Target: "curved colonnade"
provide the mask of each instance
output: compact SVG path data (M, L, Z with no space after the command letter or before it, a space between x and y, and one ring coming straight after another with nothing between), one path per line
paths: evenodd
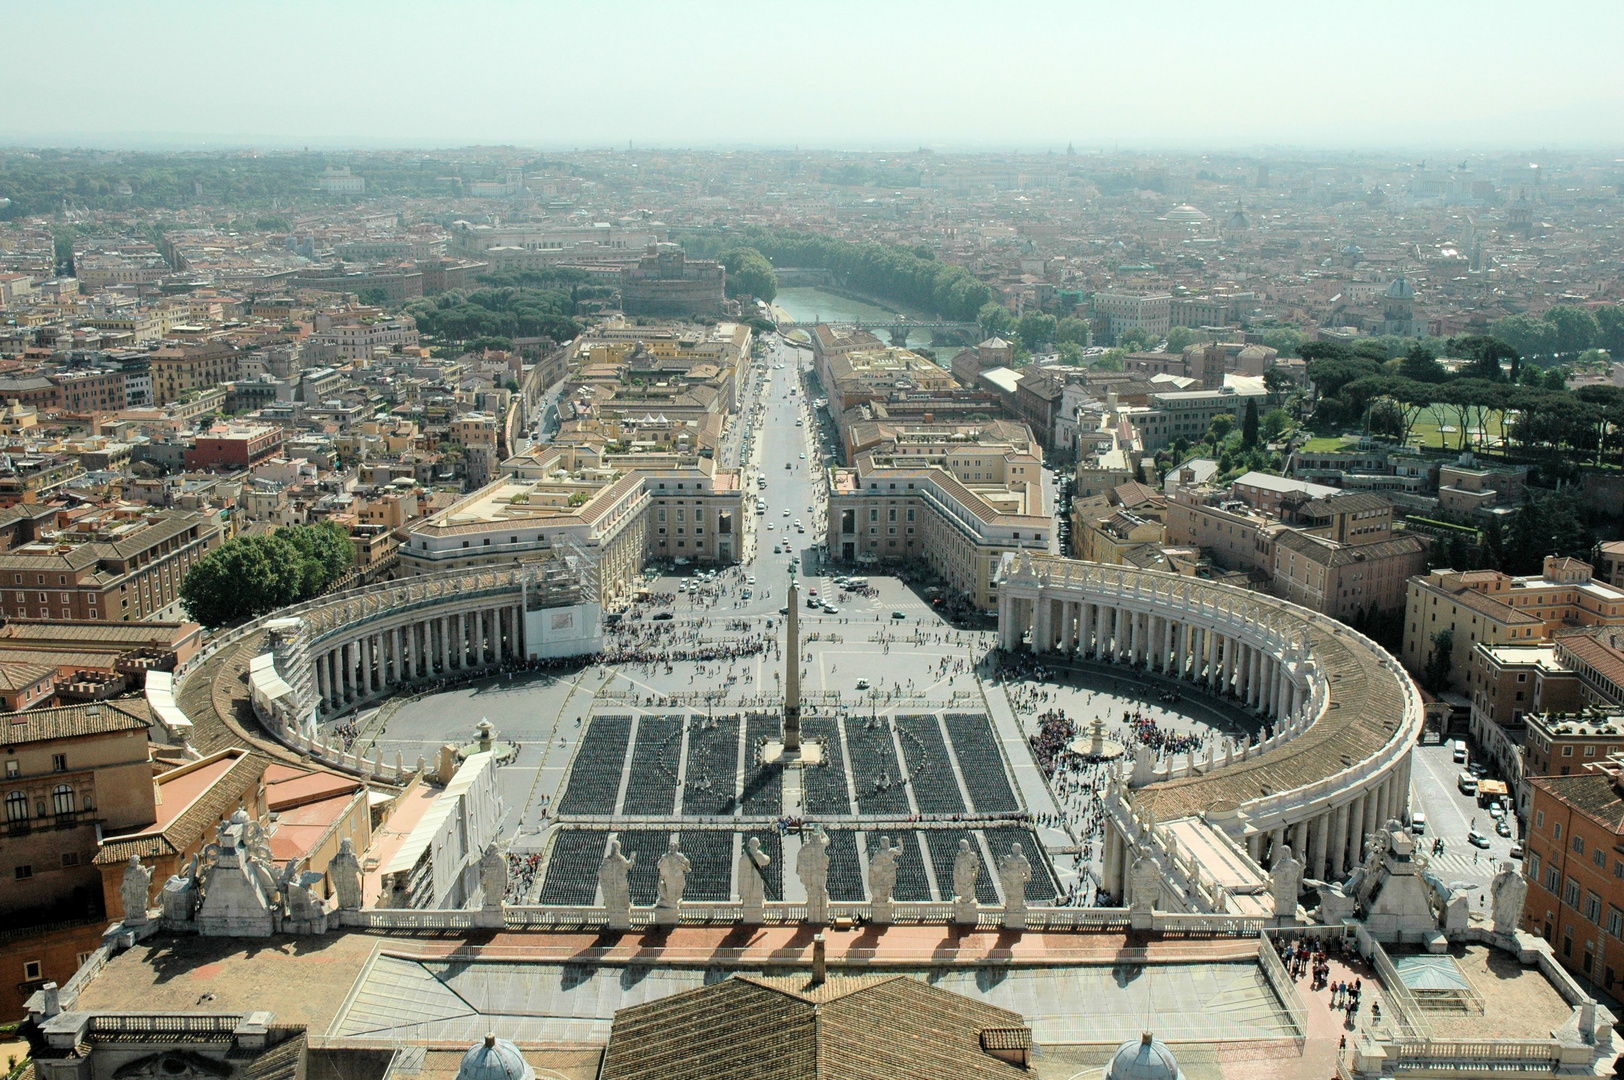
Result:
M1365 858L1370 837L1387 819L1408 817L1411 750L1422 728L1423 705L1413 682L1389 653L1357 631L1305 608L1262 594L1166 573L1025 554L1007 557L999 573L1000 646L1044 655L1089 657L1133 664L1244 704L1276 728L1260 749L1157 770L1141 757L1126 783L1113 783L1103 888L1114 896L1124 895L1126 870L1137 854L1165 854L1155 824L1198 816L1227 835L1256 869L1273 865L1289 845L1308 877L1337 881Z
M195 726L195 741L202 751L245 740L263 750L296 757L306 755L372 779L400 782L409 770L402 762L387 765L321 742L316 723L425 682L490 669L525 656L524 611L533 576L523 568L457 570L366 586L281 609L214 637L176 679L174 698ZM267 745L249 730L250 712L282 745Z

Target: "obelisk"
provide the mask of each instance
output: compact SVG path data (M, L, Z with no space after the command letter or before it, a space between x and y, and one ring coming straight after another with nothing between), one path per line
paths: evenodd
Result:
M798 583L792 572L789 583L786 640L786 662L785 699L783 709L783 747L786 754L793 755L799 752L801 744L800 728L798 614Z

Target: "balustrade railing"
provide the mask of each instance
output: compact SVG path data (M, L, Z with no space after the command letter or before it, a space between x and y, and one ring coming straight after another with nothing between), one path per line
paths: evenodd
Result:
M1274 940L1264 934L1259 946L1258 955L1261 970L1301 1036L1306 1037L1308 1030L1306 1007L1296 989L1295 983L1286 970L1278 954Z
M1437 1067L1457 1067L1483 1064L1499 1069L1511 1064L1522 1064L1542 1070L1555 1068L1560 1060L1560 1045L1555 1039L1449 1039L1401 1037L1392 1040L1389 1061L1396 1069L1415 1070Z
M242 1014L174 1013L98 1013L91 1018L90 1033L100 1035L133 1034L232 1034L241 1023Z

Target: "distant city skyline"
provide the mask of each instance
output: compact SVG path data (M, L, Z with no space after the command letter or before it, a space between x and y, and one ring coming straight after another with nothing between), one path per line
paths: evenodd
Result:
M1604 150L1624 144L1624 79L1611 53L1624 37L1624 4L1571 0L1535 8L1503 2L1371 3L1357 10L1261 0L1234 7L1173 0L1151 5L1043 4L1003 10L962 2L867 5L838 0L811 5L664 4L627 0L591 5L546 2L205 4L183 0L136 4L39 5L0 0L0 21L12 46L0 71L0 144L162 149L520 145L548 149L637 147L880 150L1213 149Z

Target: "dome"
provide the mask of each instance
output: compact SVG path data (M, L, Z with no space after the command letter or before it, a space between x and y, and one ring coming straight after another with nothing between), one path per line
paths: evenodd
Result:
M1414 299L1414 289L1405 278L1401 277L1394 280L1389 286L1386 292L1386 297L1390 299Z
M1210 220L1207 214L1190 204L1180 204L1171 209L1167 214L1164 220L1171 222L1200 223Z
M1124 1042L1113 1056L1105 1073L1104 1080L1184 1080L1173 1054L1165 1044L1154 1038L1151 1032L1145 1031L1139 1041Z
M535 1080L535 1071L524 1059L515 1045L506 1039L499 1039L492 1033L488 1033L483 1042L469 1049L463 1058L457 1074L457 1080Z

